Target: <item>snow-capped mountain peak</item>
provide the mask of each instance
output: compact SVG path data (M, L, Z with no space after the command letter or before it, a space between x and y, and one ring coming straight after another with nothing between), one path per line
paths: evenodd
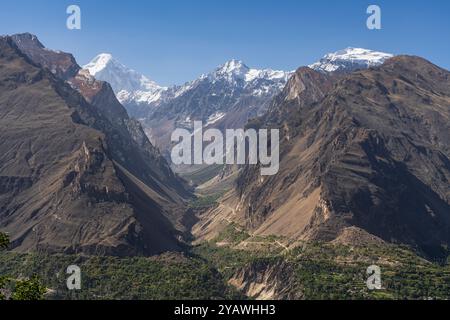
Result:
M238 79L243 81L248 84L254 81L263 79L265 80L281 82L284 85L291 73L291 72L280 71L276 70L268 69L256 69L250 68L244 63L240 60L233 59L228 61L219 67L213 72L207 76L202 78L209 78L210 80L225 79L229 81L229 82L233 82Z
M317 62L308 67L320 72L333 72L350 71L368 68L380 65L393 56L394 55L386 53L360 48L354 48L350 47L326 55Z
M218 73L231 74L229 73L236 74L244 74L248 72L249 68L242 61L233 59L228 61L219 67L216 72Z
M211 72L183 85L166 88L159 85L143 75L123 65L110 54L102 53L97 56L88 64L83 67L96 79L105 81L110 83L119 101L125 105L133 115L138 116L149 112L170 101L185 99L189 100L192 94L198 92L208 97L208 103L215 107L210 109L215 112L224 111L227 107L216 105L217 97L224 97L232 104L239 100L241 96L250 97L269 100L283 89L293 72L268 69L249 68L243 61L236 59L230 60L219 66ZM359 48L350 48L327 54L316 63L309 66L313 69L320 72L347 72L379 65L392 56L391 54Z
M84 66L84 69L87 69L90 73L90 74L94 76L98 73L105 69L108 65L109 64L113 62L113 58L111 54L107 53L103 53L98 55L91 61L91 62Z
M109 83L119 98L135 94L137 92L144 92L153 94L166 89L166 88L160 86L145 76L125 66L108 53L103 53L98 55L89 63L83 67L83 68L88 70L90 74L99 80L105 81Z

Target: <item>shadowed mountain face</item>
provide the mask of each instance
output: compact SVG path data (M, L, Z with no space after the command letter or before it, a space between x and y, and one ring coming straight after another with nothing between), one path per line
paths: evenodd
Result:
M170 188L175 189L184 196L188 195L183 188L178 178L174 176L167 163L160 155L158 150L151 145L140 124L136 120L129 118L125 109L118 101L109 84L95 79L86 70L82 70L76 63L71 54L52 51L43 47L36 37L30 34L19 34L11 37L20 50L24 54L36 64L50 71L59 79L67 82L70 86L81 94L109 123L101 130L108 130L110 134L105 135L108 142L115 148L111 148L115 161L126 167L141 180L156 187L155 177L162 183ZM61 79L60 74L66 75ZM69 66L68 61L74 64ZM136 143L139 148L134 148ZM134 140L133 144L128 140ZM74 70L69 72L65 70Z
M282 129L280 173L270 177L261 177L257 167L246 167L238 179L236 206L236 213L255 234L279 234L295 239L346 242L380 240L411 244L431 255L436 254L450 242L450 73L420 58L400 56L388 60L380 67L331 78L307 68L300 68L289 82L281 95L276 98L267 115L249 125Z
M46 50L33 35L24 34L0 39L0 229L9 233L14 247L19 251L42 250L58 252L125 255L136 254L151 254L180 248L178 238L183 230L179 224L184 208L184 199L189 196L181 180L175 176L157 150L150 144L138 122L129 118L107 83L97 81L78 66L70 54Z

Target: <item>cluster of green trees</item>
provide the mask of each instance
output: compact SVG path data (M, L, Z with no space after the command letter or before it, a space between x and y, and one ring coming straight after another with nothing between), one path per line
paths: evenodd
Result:
M236 226L232 225L214 240L194 247L186 254L175 253L154 257L134 257L126 258L47 254L38 253L24 254L7 251L9 241L6 235L0 233L0 263L0 275L0 299L31 300L43 299L46 289L39 279L43 279L52 294L45 297L52 299L243 299L248 298L229 285L228 281L240 271L251 266L262 273L265 269L282 265L286 283L279 283L290 296L305 299L450 299L450 263L432 263L422 258L411 249L392 245L368 246L351 246L320 243L306 243L294 249L286 250L280 247L276 251L272 248L276 239L251 237ZM67 290L65 270L71 263L80 266L82 273L82 290ZM381 267L382 290L369 290L366 285L368 266L374 264ZM256 247L251 250L237 249L236 244L245 239L273 245Z
M44 295L46 292L46 288L42 284L40 280L37 276L33 276L28 279L17 279L4 275L0 275L0 300L3 300L7 298L6 291L8 291L9 299L14 300L40 300L44 299ZM5 233L0 233L0 250L6 250L9 245L9 238Z
M8 247L9 243L9 238L6 234L2 233L0 233L0 250L5 249Z
M38 275L50 290L45 299L98 300L112 300L121 299L132 300L213 299L239 299L246 298L226 283L222 275L202 259L178 253L172 253L154 257L127 257L123 258L107 256L86 256L61 254L4 252L0 254L0 274L8 274L12 277L30 276L34 274ZM68 290L66 282L68 276L66 272L68 266L75 264L81 268L81 290Z
M299 287L303 291L305 299L398 299L403 300L408 299L450 299L450 266L431 262L422 258L411 248L387 244L379 245L352 246L321 243L304 245L301 249L296 249L291 252L291 263L293 264L294 276ZM382 290L368 290L366 283L368 278L367 267L374 264L381 268L381 276Z
M323 243L306 243L294 249L277 252L264 249L248 251L236 249L233 240L228 247L223 245L218 246L215 240L233 239L228 228L212 242L202 244L193 248L194 252L221 272L226 282L240 270L257 262L268 267L279 265L283 260L292 274L287 282L279 285L285 286L283 292L289 291L289 296L315 300L342 299L450 299L450 263L436 263L425 260L410 248L386 244L380 245L352 246ZM378 265L381 269L382 290L369 290L366 284L368 278L367 269L371 265Z

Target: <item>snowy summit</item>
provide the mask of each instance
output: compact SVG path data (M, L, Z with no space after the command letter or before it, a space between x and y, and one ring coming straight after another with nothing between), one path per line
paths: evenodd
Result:
M248 83L257 80L269 80L279 82L284 85L287 81L292 72L281 71L269 69L254 69L250 68L241 61L233 59L220 66L213 72L208 75L211 80L226 79L230 82L232 82L237 79L243 80Z
M380 65L393 56L392 54L384 53L361 48L353 48L349 47L349 48L325 55L321 60L309 66L310 68L320 72L334 72L345 71L347 72L359 69L364 69Z
M160 86L149 78L123 65L110 54L102 53L97 56L89 63L83 67L95 78L110 83L119 101L126 106L140 106L152 109L185 96L189 100L194 93L208 96L212 99L207 99L211 105L219 95L225 97L230 101L238 101L240 96L251 96L255 98L265 98L269 100L283 89L293 72L268 69L262 69L250 68L240 60L232 59L219 66L213 71L194 80L179 86L165 87ZM355 70L368 68L382 64L386 60L394 55L360 48L348 48L324 56L320 61L308 67L320 72L351 72ZM213 116L215 112L223 108L217 105L208 116Z
M89 63L82 67L90 72L89 73L97 79L108 82L112 87L117 96L121 102L128 99L132 98L147 100L159 99L160 93L168 89L160 86L145 76L125 66L115 59L114 59L112 55L107 53L102 53L97 56Z

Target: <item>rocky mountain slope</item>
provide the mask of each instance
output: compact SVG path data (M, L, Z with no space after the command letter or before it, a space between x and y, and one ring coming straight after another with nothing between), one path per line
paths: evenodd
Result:
M322 59L308 68L304 68L302 73L292 73L291 84L280 97L266 101L265 110L269 105L270 112L268 113L269 117L273 117L281 112L285 114L287 119L290 119L291 110L280 108L283 99L294 101L299 105L304 105L324 96L324 89L329 88L334 80L340 76L361 69L365 69L376 66L381 65L387 57L391 57L393 55L359 48L347 48L347 49L328 54ZM229 188L229 181L234 180L240 167L238 166L227 166L221 173L206 183L200 186L201 189L225 190ZM240 112L233 112L233 110L227 114L227 118L248 119L250 118L244 115ZM218 123L214 126L224 129L228 127L235 128L230 122ZM186 178L190 180L193 175L185 170L183 173ZM237 122L243 127L247 123ZM311 72L311 68L315 69L319 72ZM199 168L203 172L205 168ZM293 106L294 109L298 107Z
M280 172L272 177L261 177L257 167L246 167L238 178L236 190L217 208L204 215L194 229L198 237L208 238L220 229L221 220L234 221L243 225L255 234L268 235L272 234L285 236L293 240L309 240L332 241L342 243L383 241L409 244L431 255L438 255L450 244L450 73L418 57L400 56L387 60L382 66L347 74L318 72L308 68L300 68L290 80L283 92L276 98L267 115L252 122L250 126L281 129Z
M0 38L0 151L0 229L10 234L14 248L20 251L41 250L70 253L79 252L94 254L115 254L119 255L148 254L181 249L179 240L183 230L179 223L184 209L185 198L189 196L182 181L174 175L166 162L148 140L139 123L128 116L125 110L117 100L109 84L96 80L78 66L70 54L48 50L32 34L23 34Z

